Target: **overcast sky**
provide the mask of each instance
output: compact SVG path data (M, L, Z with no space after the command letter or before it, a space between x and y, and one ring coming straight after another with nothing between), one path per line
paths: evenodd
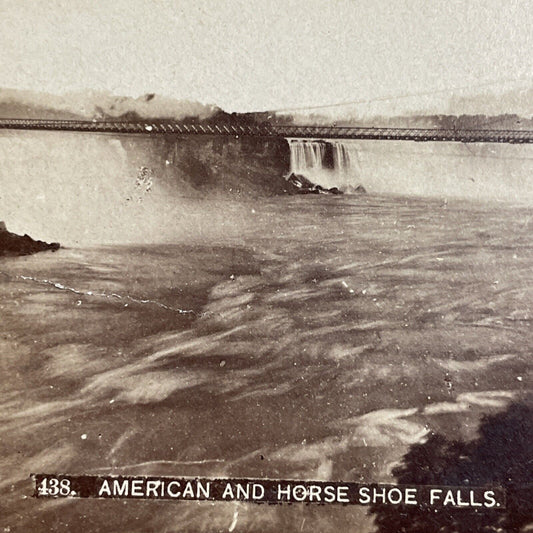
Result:
M0 86L49 92L57 94L88 89L111 91L118 95L138 96L147 92L219 105L229 111L257 110L326 105L339 102L376 100L374 108L398 112L412 104L413 98L383 99L422 93L417 101L428 108L441 106L452 96L533 86L533 9L530 1L490 0L477 1L380 0L293 0L210 0L84 0L0 0Z

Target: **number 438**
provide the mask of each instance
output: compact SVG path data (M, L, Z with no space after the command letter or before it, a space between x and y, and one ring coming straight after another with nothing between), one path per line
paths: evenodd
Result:
M48 478L44 477L37 487L37 492L39 496L67 496L71 495L71 484L70 479L64 478L60 479L56 478Z

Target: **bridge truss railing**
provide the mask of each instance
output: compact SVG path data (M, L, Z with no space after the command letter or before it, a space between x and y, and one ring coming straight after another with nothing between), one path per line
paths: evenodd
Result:
M376 127L310 126L262 124L255 125L205 124L186 124L170 121L94 121L43 119L0 119L0 129L33 130L56 130L88 132L136 134L214 135L233 136L275 137L317 139L361 139L394 140L427 142L434 141L462 142L466 143L481 142L506 143L533 143L533 130L469 129L394 128Z

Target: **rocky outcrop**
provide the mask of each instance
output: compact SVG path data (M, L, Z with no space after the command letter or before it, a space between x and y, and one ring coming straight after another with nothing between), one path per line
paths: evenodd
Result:
M366 194L367 192L363 185L359 185L355 187L348 185L344 191L347 194Z
M287 181L288 183L293 186L295 193L300 194L328 194L339 195L344 193L336 187L328 188L330 189L325 188L320 185L313 183L304 176L299 174L292 173L288 176Z
M29 235L20 236L8 231L4 222L0 221L0 256L11 256L28 255L43 251L55 251L60 248L60 244L55 242L53 243L48 243L41 241L32 239Z

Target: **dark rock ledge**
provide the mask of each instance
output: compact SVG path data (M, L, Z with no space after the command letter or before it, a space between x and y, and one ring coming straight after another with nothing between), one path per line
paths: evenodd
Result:
M11 256L29 255L43 251L55 251L60 248L60 244L56 242L52 243L48 243L38 240L34 240L28 235L20 236L8 231L4 222L0 221L0 257Z
M358 187L348 186L344 190L336 187L329 188L325 188L318 184L315 184L304 176L299 174L291 173L286 179L292 188L291 193L300 194L330 194L334 195L349 194L365 194L367 190L361 185L356 186Z

